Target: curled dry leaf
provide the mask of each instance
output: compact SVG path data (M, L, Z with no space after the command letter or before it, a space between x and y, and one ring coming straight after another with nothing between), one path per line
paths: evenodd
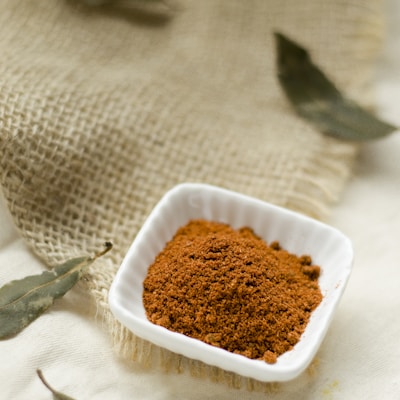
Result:
M43 313L54 303L55 299L60 298L78 282L89 265L93 263L96 259L109 251L112 247L111 242L106 242L104 250L92 257L80 257L69 260L62 264L57 266L51 271L46 271L39 275L28 276L22 279L12 281L0 288L0 339L6 339L18 333Z
M379 119L342 94L338 89L317 66L313 63L307 50L280 33L275 33L277 49L277 64L279 81L288 99L298 114L311 123L324 133L338 138L353 141L364 141L384 137L398 128Z

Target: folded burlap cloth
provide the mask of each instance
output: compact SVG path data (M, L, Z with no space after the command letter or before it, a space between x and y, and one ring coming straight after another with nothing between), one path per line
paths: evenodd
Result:
M155 367L161 365L170 370L186 370L239 384L242 378L162 350L134 336L116 322L109 310L107 298L109 287L127 249L152 208L164 193L174 185L185 181L209 183L237 191L320 218L326 218L349 175L356 150L355 145L323 136L294 114L277 83L273 31L278 30L307 47L315 60L348 95L365 103L374 58L380 45L383 12L380 1L363 0L356 2L321 0L186 1L135 3L126 11L109 7L91 8L63 0L1 0L0 7L0 98L1 185L16 226L37 255L50 266L74 256L98 251L105 240L112 240L115 249L94 264L79 288L89 290L120 353L125 357Z

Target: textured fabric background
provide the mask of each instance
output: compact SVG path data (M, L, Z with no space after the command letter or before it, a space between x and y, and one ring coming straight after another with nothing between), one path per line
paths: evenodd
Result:
M382 28L380 1L351 3L314 0L305 2L287 1L176 1L169 6L156 4L154 9L140 3L134 8L120 13L105 8L89 9L72 2L56 0L41 2L25 1L1 1L0 8L0 131L2 189L16 225L38 256L50 265L78 254L97 251L105 240L111 240L115 247L108 257L95 263L81 287L89 291L119 350L123 355L150 365L162 364L173 370L188 368L196 374L212 375L216 379L227 379L234 385L240 384L240 378L157 349L134 337L116 323L108 311L107 296L109 286L126 250L151 209L166 190L179 182L194 181L220 185L323 219L339 195L349 174L356 147L321 135L293 114L277 84L273 31L278 30L296 39L311 50L314 60L329 72L331 77L352 96L365 102L371 65L379 45Z

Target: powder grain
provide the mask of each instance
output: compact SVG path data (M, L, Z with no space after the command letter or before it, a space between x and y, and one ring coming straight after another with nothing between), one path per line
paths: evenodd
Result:
M254 359L262 359L269 363L275 363L278 356L291 349L299 340L308 322L312 312L323 299L318 283L320 267L313 265L309 255L297 256L281 248L277 241L268 245L249 228L233 229L228 225L202 220L194 220L179 229L173 238L150 266L144 285L143 302L149 320L168 329L203 341L211 345Z

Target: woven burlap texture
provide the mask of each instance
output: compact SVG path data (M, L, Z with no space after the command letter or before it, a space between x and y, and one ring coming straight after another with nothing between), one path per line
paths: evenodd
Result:
M176 184L187 181L213 184L237 191L320 218L326 217L350 173L357 146L323 136L294 114L277 84L273 31L279 30L310 48L315 61L354 98L365 100L372 63L379 47L382 26L380 2L365 0L354 2L311 0L306 2L273 0L230 1L179 1L147 4L140 2L126 11L87 7L68 1L3 0L0 4L0 102L1 182L3 192L16 225L36 254L50 266L74 256L98 251L105 240L111 240L115 246L110 254L95 263L80 288L90 291L97 308L122 355L140 362L177 370L191 369L193 373L224 377L237 386L241 378L161 350L135 337L117 323L109 312L107 297L109 287L125 252L154 205L166 191Z

